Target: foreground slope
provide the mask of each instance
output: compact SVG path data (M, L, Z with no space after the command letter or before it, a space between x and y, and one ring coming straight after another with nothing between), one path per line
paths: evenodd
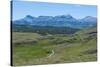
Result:
M97 32L96 27L89 29L78 32L72 35L59 34L51 35L53 34L43 35L35 33L27 33L26 35L24 31L24 33L18 32L13 32L14 36L13 34L14 39L13 44L13 64L16 65L30 65L41 64L45 64L62 63L66 63L79 62L96 61L97 59ZM24 41L26 42L23 42ZM33 42L30 42L31 41Z

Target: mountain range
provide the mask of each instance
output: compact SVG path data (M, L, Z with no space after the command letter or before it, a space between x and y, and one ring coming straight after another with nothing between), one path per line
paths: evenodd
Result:
M73 17L70 15L65 15L51 16L42 16L34 17L30 15L27 15L27 16L21 19L13 21L13 24L22 25L27 25L40 26L48 26L61 27L66 27L79 28L86 28L90 27L95 26L97 22L97 18L95 17L90 16L86 16L86 17L81 19L77 19Z

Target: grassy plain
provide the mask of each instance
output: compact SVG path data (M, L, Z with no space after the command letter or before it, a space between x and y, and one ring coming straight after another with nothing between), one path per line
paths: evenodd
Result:
M94 29L90 29L78 32L72 35L58 34L53 35L51 34L43 35L36 33L27 33L17 32L13 32L13 37L12 41L13 47L13 65L30 65L45 64L49 64L64 63L81 62L96 61L97 59L97 35L96 28L92 28Z

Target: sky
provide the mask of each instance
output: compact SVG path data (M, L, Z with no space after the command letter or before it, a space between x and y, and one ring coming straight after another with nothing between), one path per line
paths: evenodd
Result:
M67 4L59 3L53 3L41 2L27 1L13 1L12 6L12 17L13 19L11 20L15 20L23 18L27 15L30 15L35 17L42 16L51 16L64 15L68 15L69 14L74 17L78 19L79 19L83 18L87 16L91 16L96 17L97 15L97 6L93 5L87 5L73 4L69 4L65 3Z

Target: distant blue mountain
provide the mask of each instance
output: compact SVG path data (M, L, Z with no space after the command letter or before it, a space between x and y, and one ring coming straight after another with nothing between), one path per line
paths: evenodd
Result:
M79 20L81 26L82 25L84 27L91 27L96 25L97 23L97 18L95 17L87 16L84 18Z
M51 16L41 16L35 17L28 15L27 16L21 19L13 21L13 24L22 25L27 25L40 26L49 26L62 27L66 27L79 28L86 28L91 27L95 25L96 25L97 21L97 18L95 17L88 16L84 18L80 19L77 19L73 17L70 15L63 15L53 16L55 17Z

